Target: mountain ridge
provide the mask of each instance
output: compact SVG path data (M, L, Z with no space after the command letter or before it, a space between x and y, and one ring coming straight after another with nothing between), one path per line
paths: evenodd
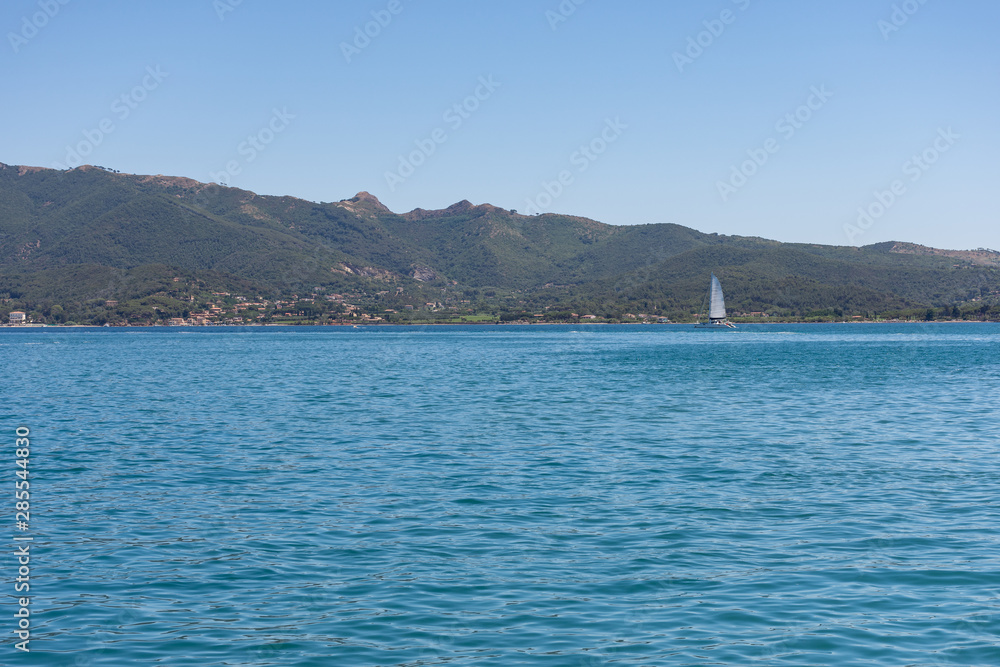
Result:
M492 205L461 200L447 207L395 213L366 190L337 202L313 202L289 195L275 196L175 176L126 174L91 165L64 171L0 163L0 294L7 293L5 306L54 300L77 303L82 310L88 301L148 298L129 289L169 273L184 273L188 285L218 283L217 291L228 292L227 285L263 294L358 293L359 308L395 311L413 301L466 303L476 312L504 313L531 310L604 312L610 316L636 311L675 318L690 317L699 306L709 271L721 276L733 309L796 316L827 310L869 313L922 308L967 308L995 302L1000 289L1000 253L986 249L943 250L897 241L860 247L781 242L758 237L709 234L673 223L615 226L583 217L550 213L528 216ZM94 289L99 277L106 287Z
M215 183L198 181L189 177L130 173L117 171L94 165L88 164L65 170L37 166L15 165L0 162L0 169L16 168L20 175L43 172L53 172L63 174L71 172L96 170L124 177L134 178L144 183L155 183L194 189L210 188L214 187L231 189L249 193L255 197L270 197L289 198L312 204L318 203L292 195L265 195ZM392 211L374 195L367 191L360 191L352 197L331 203L335 205L354 204L368 204L385 213L402 216L407 219L421 219L465 212L470 210L488 212L508 210L489 203L473 204L466 198L442 209L425 209L418 207L406 212L399 213ZM957 256L957 253L990 254L994 256L982 263L1000 263L1000 252L986 248L968 249L951 249L937 248L909 242L892 240L863 246L833 246L804 242L784 242L764 237L737 235L733 238L744 238L791 245L812 245L826 247L865 248L889 245L896 252L911 254L925 254ZM640 227L650 225L668 225L676 223L644 223L632 225L611 225L583 216L549 213L529 216L510 210L510 214L523 218L535 218L554 215L565 218L572 218L610 227ZM712 232L699 232L711 235L717 234Z

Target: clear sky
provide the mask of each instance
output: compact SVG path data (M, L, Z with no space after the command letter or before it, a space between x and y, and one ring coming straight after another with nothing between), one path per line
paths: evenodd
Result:
M840 245L904 240L942 248L1000 247L996 198L1000 173L1000 4L994 0L619 0L327 0L174 0L154 3L101 0L7 0L0 6L3 139L0 162L44 166L92 163L132 173L157 173L220 181L260 193L334 202L367 189L395 211L444 207L463 199L515 209L581 215L612 224L677 223L704 231Z

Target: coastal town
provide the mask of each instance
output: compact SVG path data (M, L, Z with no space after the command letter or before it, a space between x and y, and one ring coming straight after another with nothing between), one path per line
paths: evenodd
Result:
M696 311L684 316L625 312L608 309L595 309L595 313L569 311L540 305L535 310L531 303L514 295L502 300L459 298L462 293L444 294L436 301L408 298L402 288L374 292L326 293L318 286L309 294L267 298L259 294L243 294L223 291L197 292L197 280L187 284L175 277L173 289L157 291L140 300L94 299L71 308L52 303L39 303L27 310L8 294L0 294L0 327L85 326L123 327L136 326L168 326L179 327L312 325L345 326L396 324L669 324L695 322L704 315ZM850 313L838 308L799 314L777 311L731 312L730 319L744 323L841 322L1000 321L1000 308L974 299L965 307L920 308L903 311Z

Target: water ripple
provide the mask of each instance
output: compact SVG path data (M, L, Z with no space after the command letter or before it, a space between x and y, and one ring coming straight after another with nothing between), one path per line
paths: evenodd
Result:
M5 424L32 428L33 652L46 665L658 665L765 664L1000 665L999 469L1000 327L994 325L746 326L728 336L675 327L434 327L337 330L318 328L181 331L2 331L7 367L31 370L8 375ZM11 664L30 664L25 656L4 654Z

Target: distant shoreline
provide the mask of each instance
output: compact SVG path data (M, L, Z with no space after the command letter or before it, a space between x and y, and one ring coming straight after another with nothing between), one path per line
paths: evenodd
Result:
M534 327L541 326L642 326L665 327L693 327L695 323L607 322L587 322L422 322L400 323L374 322L370 323L300 324L279 323L273 324L164 325L141 325L108 326L100 325L57 325L35 324L20 325L0 324L0 330L83 329L138 329L189 330L218 329L289 328L351 328L435 326L440 327L470 326L477 327L502 326ZM1000 324L998 321L968 320L947 320L931 321L909 320L871 321L832 321L734 322L738 331L740 326L819 325L842 324L902 325L955 324Z

